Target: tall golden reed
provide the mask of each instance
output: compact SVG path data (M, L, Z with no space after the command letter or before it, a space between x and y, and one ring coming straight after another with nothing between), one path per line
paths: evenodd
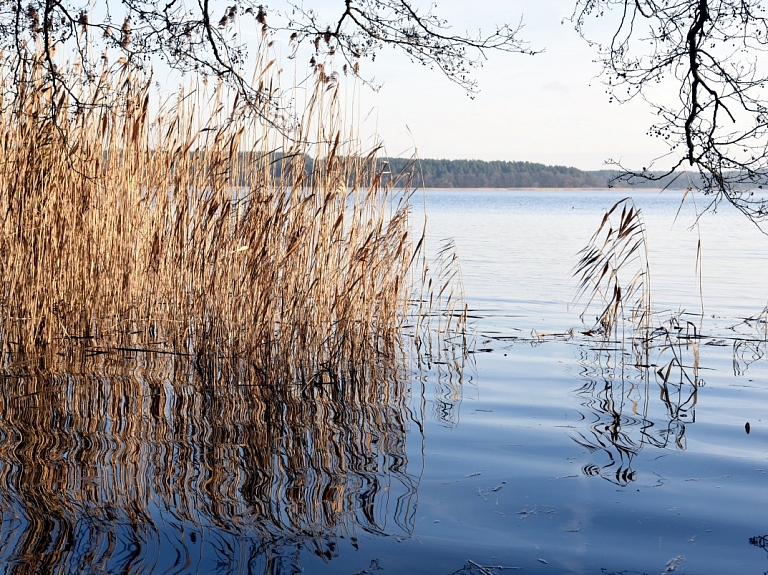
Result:
M408 218L408 193L399 193L377 173L375 152L360 154L343 131L336 86L320 69L315 90L300 116L300 127L290 133L267 120L276 102L266 88L260 105L238 99L219 86L206 98L203 88L179 93L174 102L153 113L146 81L126 64L108 68L77 95L52 88L38 65L25 67L20 80L12 74L15 61L5 57L0 65L0 90L7 95L0 112L0 346L5 366L32 357L71 357L81 350L136 349L182 354L223 365L246 365L262 375L278 371L291 378L334 377L352 366L395 355L412 287L411 272L414 250ZM271 62L261 60L261 85L270 86ZM311 170L306 168L308 157L316 158Z

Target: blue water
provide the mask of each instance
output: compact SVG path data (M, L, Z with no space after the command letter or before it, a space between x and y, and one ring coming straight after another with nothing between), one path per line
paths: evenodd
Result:
M0 425L0 572L273 573L424 573L484 575L506 573L765 573L768 567L768 439L768 376L764 322L742 320L760 313L768 301L767 237L726 207L699 219L689 199L679 212L682 193L632 192L645 221L655 324L666 326L672 317L695 324L699 340L659 340L648 351L649 368L636 365L624 347L580 334L591 326L580 318L584 304L574 303L573 268L606 209L628 194L624 191L504 191L427 190L428 254L452 241L460 262L464 299L469 309L472 353L419 370L412 364L409 381L374 392L341 389L274 391L279 407L267 392L255 399L242 389L223 395L189 377L153 373L148 366L121 377L71 375L7 387ZM66 390L62 409L51 408L36 398ZM666 381L657 371L672 363ZM418 206L412 215L416 227L422 215ZM52 428L38 434L41 419ZM104 405L103 413L86 408Z
M760 313L767 301L766 236L726 206L700 217L706 198L681 203L683 193L647 191L631 194L646 223L654 311L660 324L676 313L693 321L707 337L699 342L700 368L695 386L677 369L666 385L653 371L624 364L589 338L558 337L572 328L587 328L579 317L584 307L573 302L576 284L571 275L580 249L585 246L607 209L627 195L627 191L473 191L435 190L426 192L429 237L438 249L443 238L452 238L458 255L477 348L487 350L473 355L457 400L449 409L438 375L429 380L424 438L409 436L409 460L417 461L418 505L413 531L406 540L372 540L368 556L355 551L348 568L329 563L327 572L362 569L370 558L392 573L405 569L426 573L483 572L475 565L520 568L526 573L660 573L673 567L680 573L761 573L768 570L768 553L749 539L768 532L766 473L768 466L768 387L763 326L743 324L740 319ZM736 336L764 341L733 353ZM692 348L676 349L684 366L693 365ZM674 350L663 350L652 359L660 366L668 362ZM550 337L531 338L532 330Z

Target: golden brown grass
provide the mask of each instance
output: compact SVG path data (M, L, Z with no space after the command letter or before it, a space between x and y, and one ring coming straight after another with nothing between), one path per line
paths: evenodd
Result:
M344 131L335 85L320 71L297 132L289 133L264 120L266 108L276 103L266 98L260 110L233 97L219 86L207 98L203 86L178 95L175 101L152 114L147 84L126 65L110 68L76 94L57 92L44 82L40 67L25 69L21 83L12 77L13 61L6 58L0 68L3 94L16 94L4 101L0 117L0 344L5 365L32 357L70 357L79 350L140 349L189 355L201 361L247 365L263 374L277 370L291 378L332 377L351 366L396 355L414 281L411 267L422 243L413 241L408 215L408 192L381 182L374 151L361 155ZM263 61L261 73L266 86L272 65ZM304 165L308 156L320 159L309 172Z

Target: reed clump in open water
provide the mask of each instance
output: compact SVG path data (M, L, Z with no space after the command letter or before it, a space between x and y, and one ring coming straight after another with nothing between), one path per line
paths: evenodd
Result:
M27 357L71 356L79 350L142 349L245 364L264 374L278 369L294 379L334 373L396 353L412 286L413 243L408 218L407 191L396 203L392 183L382 184L374 153L360 154L346 134L334 83L321 70L296 130L276 129L265 111L214 86L208 98L201 84L153 113L147 81L125 64L106 67L100 78L84 83L81 94L63 92L47 82L40 66L26 67L19 82L13 75L14 60L6 58L0 66L0 89L6 96L0 114L0 339L4 366ZM273 67L265 58L261 63L262 84L269 85ZM275 106L269 93L262 106ZM307 157L319 158L308 171Z

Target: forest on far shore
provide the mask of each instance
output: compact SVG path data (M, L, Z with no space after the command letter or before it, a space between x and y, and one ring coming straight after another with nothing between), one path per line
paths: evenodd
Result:
M379 160L385 173L390 173L394 177L414 167L415 185L431 188L604 188L610 185L614 187L631 187L625 182L611 182L620 172L615 170L583 171L573 167L555 166L529 162L465 160L425 159L414 160L410 158L386 158ZM689 185L689 180L684 173L679 177L671 176L659 181L643 181L633 182L632 187L658 188L668 186L674 188L684 188ZM698 174L690 182L696 185L698 178Z

